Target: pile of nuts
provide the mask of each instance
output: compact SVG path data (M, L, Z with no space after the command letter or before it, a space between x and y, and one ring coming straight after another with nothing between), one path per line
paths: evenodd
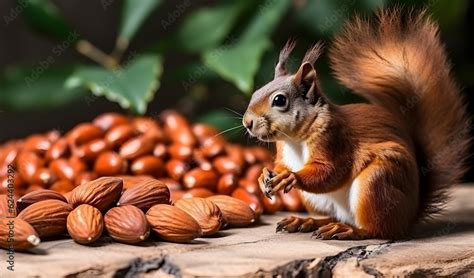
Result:
M12 247L17 250L25 250L37 246L42 239L57 236L67 232L73 240L80 244L92 244L100 238L104 231L116 241L129 244L137 244L147 239L152 229L160 239L173 242L188 242L198 237L212 235L227 225L235 227L248 226L256 220L255 212L245 202L229 196L217 195L206 198L194 197L177 201L174 205L170 204L170 191L164 183L156 179L146 177L123 192L123 179L115 177L103 177L79 185L73 190L67 199L62 195L54 191L45 189L33 191L24 195L16 203L16 210L20 213L14 218L0 218L0 247L8 249ZM9 230L13 230L14 237L9 236Z
M86 215L94 215L91 225L97 225L97 234L81 234L84 229L68 224L68 232L76 241L81 243L102 233L101 222L112 238L125 242L138 240L131 235L120 235L120 230L114 235L114 228L107 228L108 224L120 219L128 223L121 223L128 227L132 222L147 223L165 240L179 241L160 234L155 224L165 218L178 213L192 216L175 227L169 226L171 235L176 228L184 229L183 224L189 229L189 237L207 235L218 230L217 224L196 231L196 223L188 219L214 219L214 223L224 223L218 211L225 215L230 210L219 206L222 195L229 195L246 203L253 211L256 219L263 213L273 213L280 210L299 211L304 209L296 191L278 195L271 199L265 198L258 186L257 179L263 168L272 166L272 154L264 148L254 146L246 147L228 142L211 126L204 124L191 124L176 111L168 110L161 113L158 120L148 117L129 117L115 113L102 114L90 123L81 123L62 136L58 131L32 135L22 140L12 140L0 146L0 222L4 220L12 206L10 199L16 200L18 215L14 224L26 235L33 235L28 223L42 236L42 229L20 216L33 209L28 208L43 202L55 203L55 209L73 219ZM110 187L93 199L87 201L76 199L79 191L101 181L100 177L113 177L120 186ZM163 189L160 200L155 200L155 193L140 189L153 181L161 184ZM147 224L139 227L129 227L141 238L147 238ZM209 204L209 198L215 202L219 210ZM35 217L41 222L38 212ZM103 215L104 220L96 220Z

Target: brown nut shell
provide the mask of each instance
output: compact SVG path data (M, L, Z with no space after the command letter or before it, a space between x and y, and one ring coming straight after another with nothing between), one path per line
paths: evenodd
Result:
M223 195L217 195L206 198L217 205L222 213L226 222L229 226L240 227L244 227L254 223L256 218L255 213L248 204L238 199L229 196Z
M234 174L230 173L223 175L219 178L217 186L217 193L220 194L225 195L229 195L237 188L239 183L238 176Z
M161 159L155 157L155 156L151 155L147 155L136 159L132 162L131 167L131 172L135 175L149 175L157 177L163 176L165 168L164 164Z
M165 165L165 168L168 175L170 177L175 180L180 181L184 175L188 171L190 167L188 163L178 160L174 159L170 159Z
M279 191L279 195L281 198L285 208L289 211L294 212L298 212L303 211L305 210L300 196L297 190L291 190L287 193L283 193L282 191Z
M103 136L103 130L100 128L90 123L82 123L73 128L71 131L66 134L66 138L68 142L73 148L75 147L91 141L95 139L100 138Z
M110 112L109 113L105 113L98 116L93 120L93 124L97 126L103 130L106 131L120 125L123 125L129 123L129 119L125 116L118 113Z
M120 125L113 128L106 133L104 138L107 143L112 146L119 146L126 142L128 140L135 136L137 133L134 127L128 124L124 125Z
M115 240L122 243L135 244L141 242L147 239L150 233L150 228L143 211L134 206L128 205L126 206L114 207L107 212L104 217L105 228L109 235Z
M263 207L261 203L261 202L257 196L253 194L248 192L246 189L239 187L232 193L232 197L239 199L243 201L249 205L255 212L257 219L263 212Z
M151 179L144 179L125 191L120 198L116 206L121 206L132 205L137 207L145 212L154 205L159 204L170 204L170 192L167 186L162 182L158 180L149 178Z
M0 221L0 247L4 249L10 249L11 243L15 251L23 251L37 246L40 242L39 236L33 227L25 221L21 219L17 218L2 218ZM11 234L12 229L14 237L9 237L12 233Z
M185 191L181 197L183 199L192 198L197 197L204 198L215 195L215 193L205 188L195 188Z
M147 220L152 230L160 237L167 241L185 243L190 241L202 235L202 231L197 221L192 216L180 209L174 206L163 204L158 204L149 209L146 215Z
M74 209L67 218L67 230L69 234L75 242L82 244L90 244L94 242L99 239L103 231L104 224L102 215L100 211L96 208L92 206L86 204L82 204Z
M117 153L112 151L108 151L99 155L99 156L95 162L94 166L94 170L98 175L103 176L112 176L121 174L125 172L127 167L127 161Z
M196 140L189 124L187 120L180 114L175 111L171 110L166 110L161 113L160 117L163 123L163 127L166 134L171 140L171 141L186 145L192 146L196 144Z
M189 189L196 188L206 188L212 191L216 190L218 179L219 178L216 172L212 170L205 170L201 168L194 168L185 174L183 178L183 186Z
M108 209L113 205L114 201L118 200L122 191L123 185L123 181L121 178L111 177L103 177L98 179L85 183L76 187L72 192L69 201L71 205L75 208L81 204L88 204L95 207L101 211L104 211Z
M65 199L63 195L52 190L45 189L41 189L39 190L33 191L29 193L24 195L20 198L18 199L16 203L17 205L17 209L19 212L23 210L29 206L40 201L52 199L61 201L67 203L66 197Z
M37 202L29 206L20 212L17 217L26 221L36 230L40 237L44 237L55 236L66 232L66 222L68 215L72 209L68 203L55 199L50 199Z
M201 228L203 235L206 236L211 235L215 233L220 229L224 222L223 216L220 210L216 204L210 201L203 198L192 198L188 199L182 199L176 202L175 206L181 209L186 212L194 218L199 224Z
M123 158L128 159L134 159L138 157L143 155L150 154L153 150L155 145L155 141L152 137L144 136L142 135L131 139L124 143L120 148L119 153Z

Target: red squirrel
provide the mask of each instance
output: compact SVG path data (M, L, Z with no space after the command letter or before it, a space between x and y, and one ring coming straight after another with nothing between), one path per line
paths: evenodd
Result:
M298 232L313 232L314 237L324 239L398 238L406 236L413 224L437 213L445 203L448 188L459 181L466 169L465 161L468 155L470 121L459 87L453 79L445 50L440 40L438 28L425 11L404 13L399 9L379 11L374 22L357 17L347 23L335 38L329 51L330 64L337 80L356 94L365 98L370 103L342 105L333 104L322 91L314 65L323 49L319 43L307 51L296 73L289 73L284 66L295 45L291 40L282 50L275 68L274 79L254 93L243 118L243 124L251 135L263 141L276 142L276 156L274 169L265 169L259 179L260 188L269 198L278 191L298 190L308 210L328 215L326 219L286 217L277 224L277 231Z

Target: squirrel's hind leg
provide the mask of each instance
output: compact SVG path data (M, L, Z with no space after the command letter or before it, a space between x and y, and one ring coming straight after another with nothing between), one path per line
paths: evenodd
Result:
M286 217L279 222L277 224L276 232L285 231L290 233L297 232L310 232L314 231L320 227L325 225L334 221L332 218L317 219L309 217L305 218L293 216L288 216L290 217Z

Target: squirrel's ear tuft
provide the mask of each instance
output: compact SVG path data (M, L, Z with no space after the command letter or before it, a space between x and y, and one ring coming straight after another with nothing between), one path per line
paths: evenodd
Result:
M274 78L276 78L282 76L289 74L288 73L286 69L286 63L288 59L296 44L296 41L292 39L289 39L281 51L279 57L278 61L275 67L275 71Z
M324 43L320 41L316 43L312 46L312 47L308 49L301 63L310 62L313 66L321 55L324 47Z
M304 62L300 67L296 73L293 81L295 86L301 90L304 96L308 101L309 103L314 104L317 102L317 87L318 89L317 76L316 71L313 66L310 62Z

